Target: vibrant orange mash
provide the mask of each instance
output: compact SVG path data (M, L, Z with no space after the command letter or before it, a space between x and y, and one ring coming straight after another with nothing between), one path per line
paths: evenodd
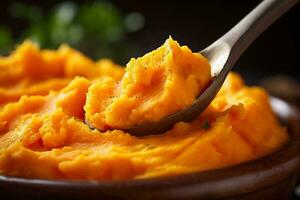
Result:
M28 40L8 57L0 57L0 174L33 178L60 179L132 179L174 175L229 166L266 155L276 150L286 143L289 137L285 128L280 126L271 110L266 92L259 87L247 87L237 74L231 73L217 96L208 108L192 123L178 123L169 131L160 135L144 137L135 137L118 130L101 132L91 129L84 122L85 118L94 126L102 130L112 127L126 127L134 124L157 119L190 104L205 87L210 78L210 67L201 55L193 53L186 47L181 47L170 38L163 46L141 58L131 60L127 65L126 72L120 67L109 60L94 62L83 55L67 46L63 46L56 51L42 50Z
M89 89L85 108L87 121L94 127L100 130L105 130L108 128L128 128L134 125L146 122L160 120L162 117L180 110L191 104L210 82L211 78L210 66L206 59L200 53L194 53L186 46L180 47L178 43L169 38L161 47L137 59L132 58L127 65L125 74L119 82L110 77L101 79L93 84Z

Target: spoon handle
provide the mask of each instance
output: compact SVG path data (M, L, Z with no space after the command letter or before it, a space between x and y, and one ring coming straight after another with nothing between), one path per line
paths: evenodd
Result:
M220 40L224 41L230 46L231 50L231 62L234 64L241 55L254 40L280 17L297 3L300 0L264 0L253 10L246 16L236 25L223 36Z

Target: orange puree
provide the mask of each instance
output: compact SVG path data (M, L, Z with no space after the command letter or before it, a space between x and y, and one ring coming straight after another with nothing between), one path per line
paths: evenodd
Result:
M151 121L157 121L169 114L176 112L193 103L196 98L207 86L211 78L210 66L206 59L200 53L192 53L190 49L186 46L180 47L178 43L169 38L164 45L140 58L136 59L132 58L126 67L126 72L119 83L111 78L102 79L91 85L87 96L87 100L85 108L87 121L93 126L100 130L105 130L108 128L126 128L138 124Z
M280 126L271 110L266 92L262 88L245 86L242 80L237 74L231 73L217 96L207 109L197 119L190 123L179 122L170 130L164 134L145 137L135 137L119 130L101 132L96 129L92 130L83 122L87 119L94 126L102 130L112 127L127 127L134 124L158 119L192 103L196 96L203 91L210 80L210 69L205 58L198 54L193 53L186 47L182 47L170 38L163 46L141 58L130 60L125 70L109 60L93 61L78 52L65 45L56 51L42 50L27 40L8 57L0 57L0 174L4 175L34 178L57 179L133 179L175 175L224 167L254 159L269 154L284 145L289 139L286 129Z

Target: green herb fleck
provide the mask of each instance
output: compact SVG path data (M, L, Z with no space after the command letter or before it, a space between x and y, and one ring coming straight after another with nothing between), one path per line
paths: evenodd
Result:
M202 125L202 128L205 129L209 129L211 126L210 122L207 120L206 119Z

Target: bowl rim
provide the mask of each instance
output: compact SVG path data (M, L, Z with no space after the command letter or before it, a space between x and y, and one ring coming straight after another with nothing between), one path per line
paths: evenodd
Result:
M250 192L276 184L294 175L300 171L300 128L292 133L292 139L284 147L273 153L254 160L248 161L235 165L202 172L196 172L174 176L145 179L115 180L58 180L32 179L0 175L0 187L8 187L39 188L56 191L74 190L78 192L83 191L97 191L97 193L106 193L110 191L114 191L122 196L149 195L153 197L170 197L183 198L194 196L219 198L234 195L238 195ZM271 104L277 115L287 121L300 125L300 114L294 106L278 98L272 97L269 100L279 101L289 108L289 113L282 114L275 105ZM289 129L291 125L287 124Z

